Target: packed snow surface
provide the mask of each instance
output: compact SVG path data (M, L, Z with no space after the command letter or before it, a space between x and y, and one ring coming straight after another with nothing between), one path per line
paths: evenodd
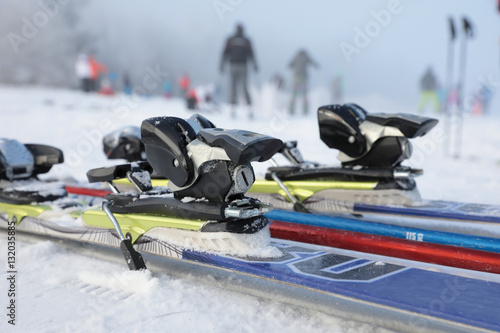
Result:
M173 276L167 271L129 272L124 263L116 263L77 254L52 241L29 243L19 240L17 244L17 313L16 326L9 325L4 313L0 322L0 332L108 332L112 331L143 332L384 332L384 329L277 302L226 290L222 284L207 284ZM191 116L182 100L157 97L126 97L121 95L107 97L71 91L36 88L1 86L0 91L1 116L0 137L20 140L24 143L38 143L52 145L62 149L65 155L65 163L57 166L41 178L85 182L87 169L117 164L125 161L108 161L102 150L102 136L122 127L132 125L138 126L148 117L169 115L185 118ZM464 123L464 138L460 158L456 159L444 154L445 136L442 122L424 138L414 140L414 157L406 164L426 170L424 175L416 180L423 198L497 204L500 191L500 136L498 132L498 116L492 115L488 117L466 117ZM219 127L244 129L277 137L283 140L297 140L305 160L336 164L337 152L329 149L320 140L314 111L308 115L291 117L282 110L277 110L264 97L273 95L262 90L256 99L254 121L248 121L246 109L239 109L235 119L229 118L229 108L223 105L219 110L202 113ZM414 112L415 107L395 105L380 98L362 97L349 99L372 112ZM321 91L311 93L311 105L317 106L327 104ZM2 277L0 287L3 310L7 302L7 280ZM7 240L0 236L0 246L3 250L0 260L2 267L6 267ZM254 163L256 178L262 178L269 163Z

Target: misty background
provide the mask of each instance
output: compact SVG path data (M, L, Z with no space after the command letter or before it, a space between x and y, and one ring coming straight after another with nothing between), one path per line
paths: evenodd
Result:
M500 103L497 90L500 85L499 60L500 17L495 0L470 1L462 0L431 1L389 0L385 1L363 0L356 1L324 0L307 1L293 0L197 0L175 1L145 0L141 1L99 0L0 0L0 83L39 85L77 89L78 83L74 68L78 53L91 53L112 71L118 74L118 84L125 73L129 74L133 85L138 85L146 74L146 68L159 68L168 74L174 84L182 73L189 73L194 85L213 82L224 86L228 75L219 74L219 65L223 47L227 38L234 33L236 23L243 23L246 34L252 41L260 72L252 74L250 80L256 86L269 81L275 73L282 74L289 88L293 77L287 66L299 48L305 48L321 67L309 71L311 90L320 87L329 89L334 76L339 73L343 76L347 100L360 96L380 96L397 104L416 107L420 96L419 81L427 67L432 66L442 86L446 83L447 54L449 38L448 17L453 17L457 23L459 35L455 45L455 80L457 79L460 48L461 19L464 15L474 24L475 38L468 41L465 93L466 99L483 82L488 82L493 89L491 112L495 113ZM368 42L359 47L359 30L368 37ZM356 47L358 52L346 56L345 45ZM381 23L375 19L384 13L391 13L391 9L397 9Z

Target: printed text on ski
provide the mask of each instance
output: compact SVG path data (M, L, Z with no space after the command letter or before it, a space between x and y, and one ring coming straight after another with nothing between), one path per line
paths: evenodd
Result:
M7 282L8 289L7 291L8 303L6 308L7 310L7 320L8 324L15 325L16 317L16 281L17 277L16 260L16 220L15 218L8 223L7 246L7 270L6 272L8 284Z

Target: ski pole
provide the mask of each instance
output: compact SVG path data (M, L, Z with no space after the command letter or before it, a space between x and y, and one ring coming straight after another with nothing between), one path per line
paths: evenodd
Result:
M473 32L471 24L467 19L468 18L463 17L462 20L464 33L462 37L460 60L459 84L458 105L458 114L456 130L455 144L455 158L460 158L461 153L463 130L464 102L463 99L464 91L466 68L467 44L468 37L473 38Z
M447 80L445 90L445 97L443 105L443 111L445 120L444 123L444 151L445 155L449 155L451 150L450 146L451 126L451 113L449 109L449 96L452 91L453 87L453 71L454 49L456 33L455 28L453 17L449 17L448 20L449 24L450 38L448 43L447 72Z

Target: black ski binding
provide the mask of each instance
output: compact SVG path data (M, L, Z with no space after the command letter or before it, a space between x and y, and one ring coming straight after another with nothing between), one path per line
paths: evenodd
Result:
M170 180L169 186L177 198L191 197L196 198L204 198L211 203L223 203L235 200L242 199L255 180L253 169L250 162L255 161L261 162L270 159L282 146L282 141L271 137L243 130L226 130L217 128L209 121L201 115L195 115L188 120L172 117L159 117L147 119L142 123L141 132L142 140L145 145L147 159L157 174Z
M0 139L0 201L16 204L27 204L35 202L52 201L67 195L62 185L58 186L51 191L47 189L47 184L38 181L38 175L48 172L54 164L62 163L64 159L62 151L54 147L40 144L23 144L15 139ZM40 190L36 189L40 186Z
M175 117L156 117L144 120L141 127L141 140L144 145L148 162L139 162L111 167L90 170L87 175L90 182L108 182L114 193L105 196L108 200L103 206L123 242L121 228L112 213L132 214L148 214L172 217L183 219L193 219L207 221L198 232L224 232L248 234L255 233L267 226L269 221L262 215L272 209L271 205L245 196L255 179L251 161L267 161L282 147L282 141L271 137L243 130L225 130L217 127L202 115L194 115L187 120ZM135 184L140 193L120 193L113 184L113 180L126 177ZM152 188L149 176L152 172L163 178L169 179L168 188ZM131 252L130 247L122 246Z
M145 160L144 146L140 138L140 128L135 126L128 126L109 133L103 139L103 149L108 159L124 159L130 162Z
M353 104L323 106L318 109L318 119L320 138L328 147L339 150L338 158L341 163L341 167L332 167L320 166L316 163L306 162L302 159L295 142L285 143L280 152L291 162L292 166L270 168L266 178L271 180L271 172L275 172L282 180L331 179L350 181L381 181L380 187L410 190L415 188L414 177L423 174L422 170L401 165L402 162L411 157L412 147L409 139L425 135L430 130L437 124L439 120L408 114L370 114L358 105Z
M412 155L412 149L409 139L423 136L438 123L437 119L430 118L409 114L370 114L358 105L353 104L323 106L318 109L318 119L320 138L328 147L340 150L338 158L341 162L343 167L356 167L381 169L394 168L398 166Z
M323 106L318 109L318 120L320 136L322 140L328 147L339 150L338 158L342 166L322 166L318 164L304 161L298 151L296 142L285 143L280 151L290 162L289 166L271 167L266 174L266 179L276 181L285 192L297 211L302 211L306 209L303 203L286 191L283 181L307 180L330 181L366 182L375 183L373 190L389 190L383 193L375 191L370 195L371 190L347 190L343 192L338 192L335 198L334 190L330 191L333 199L338 197L342 200L362 200L357 198L370 198L367 200L378 200L383 197L387 204L407 204L420 200L414 177L423 174L422 170L402 165L402 162L411 157L412 149L410 139L424 135L437 124L439 120L408 114L370 114L358 105L353 104Z

